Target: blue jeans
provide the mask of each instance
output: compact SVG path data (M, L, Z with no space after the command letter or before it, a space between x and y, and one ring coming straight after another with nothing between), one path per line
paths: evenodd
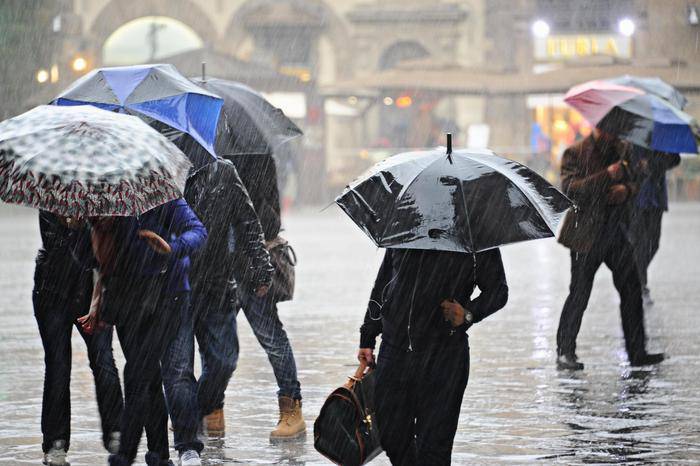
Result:
M33 294L34 310L45 353L45 372L41 424L43 437L42 450L47 453L56 440L66 441L65 448L69 449L70 441L71 406L70 399L71 360L71 336L74 325L86 344L89 363L94 377L98 407L102 426L104 447L107 448L111 433L119 431L123 406L121 386L112 351L112 340L113 330L110 326L92 335L85 334L76 320L81 313L86 313L88 304L73 300L62 299L54 295L35 290Z
M189 301L186 305L179 306L178 310L180 319L180 326L175 336L169 343L161 360L163 382L168 410L172 423L174 432L175 449L179 452L190 450L203 451L203 444L197 435L201 419L197 399L197 382L194 375L194 326L193 309Z
M277 395L301 400L300 384L297 377L296 365L292 349L286 333L280 320L276 303L267 297L258 298L253 291L240 290L240 301L241 307L256 337L268 356L279 388Z
M232 302L231 293L204 293L193 298L193 306L195 318L195 331L200 353L202 369L201 375L197 384L197 397L201 416L211 414L214 410L223 408L225 391L231 377L236 368L239 351L235 307L235 302Z

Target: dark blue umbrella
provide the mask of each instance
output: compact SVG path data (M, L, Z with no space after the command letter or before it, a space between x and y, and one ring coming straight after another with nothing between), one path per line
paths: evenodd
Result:
M139 116L159 129L165 124L168 130L189 135L207 151L202 158L193 161L196 169L215 158L214 144L216 137L218 119L223 105L223 99L199 87L180 74L171 64L155 64L95 69L76 81L52 102L57 105L80 105L89 104L108 110L129 113Z
M612 109L603 119L598 122L597 127L606 132L618 135L623 139L641 147L652 150L669 153L698 153L698 141L700 134L697 121L693 117L666 101L654 95L646 94L619 104Z
M665 98L660 97L661 93L671 98L672 94L665 93L658 89L653 93L640 87L632 87L609 81L596 80L575 86L568 91L564 100L579 111L588 121L607 133L614 134L625 140L641 147L655 151L674 153L697 153L700 131L697 121L690 115L684 112ZM681 103L676 97L675 102Z

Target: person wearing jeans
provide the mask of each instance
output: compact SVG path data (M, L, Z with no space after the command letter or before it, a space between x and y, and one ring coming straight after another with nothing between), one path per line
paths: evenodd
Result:
M248 193L232 162L218 158L215 163L209 164L188 179L184 197L207 228L209 235L206 246L193 256L190 274L192 285L192 305L186 317L187 327L183 326L164 364L166 392L187 393L187 398L191 400L191 393L196 393L198 412L194 417L187 412L170 409L177 446L191 441L193 433L199 425L200 418L204 417L204 426L209 434L223 434L225 427L223 409L225 390L236 367L238 355L238 342L236 322L237 280L253 285L256 295L266 295L271 280L272 268L263 239L262 228ZM202 363L202 372L198 382L194 376L194 337L196 337Z
M133 463L144 426L147 434L148 452L145 459L149 466L170 464L167 425L168 412L163 394L161 365L167 365L167 349L174 340L189 309L190 286L188 276L191 254L205 243L207 235L205 228L182 198L159 206L138 217L103 217L92 219L91 248L99 268L99 279L94 294L90 314L81 320L84 328L97 329L101 321L115 324L126 360L124 373L125 385L125 405L121 428L121 439L119 451L109 457L110 465L129 465ZM196 403L187 403L182 407L176 404L183 401L182 397L175 396L168 399L169 408L174 411L192 409ZM195 462L188 462L190 450L179 451L182 465L201 464L197 453Z
M94 376L97 402L101 421L103 446L110 452L118 448L120 424L123 406L121 386L112 351L112 328L108 327L96 335L88 335L78 324L77 318L88 311L92 280L90 271L80 268L72 258L71 249L85 231L68 228L65 220L47 212L41 211L39 217L42 246L37 258L34 280L33 301L35 316L44 348L45 372L41 422L43 438L42 448L45 455L44 464L56 466L66 464L65 457L70 446L71 420L70 387L72 356L71 337L73 326L77 328L86 345L90 367Z
M305 434L306 427L302 412L301 392L294 355L289 340L278 315L277 304L274 294L262 297L255 294L255 288L245 277L235 276L241 286L240 297L241 307L258 340L267 353L279 388L278 395L279 417L277 426L270 434L270 441L297 439ZM278 240L281 229L281 210L276 162L271 154L249 157L244 154L229 157L238 170L240 177L247 189L260 221L266 244L272 244Z

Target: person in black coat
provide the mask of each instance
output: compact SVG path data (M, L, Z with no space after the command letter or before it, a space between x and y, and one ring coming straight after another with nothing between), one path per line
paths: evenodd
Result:
M234 165L229 161L219 158L216 162L205 166L189 179L186 187L185 198L209 231L207 245L194 256L190 273L193 291L193 303L194 333L197 339L202 362L202 372L197 384L197 396L199 410L209 432L222 432L224 428L223 406L225 390L237 364L239 350L236 321L237 295L237 281L244 281L252 286L257 296L265 296L272 278L273 269L265 245L262 229L249 195L238 174ZM183 357L183 361L192 361L193 341Z
M96 394L101 421L104 448L113 452L118 447L119 429L123 407L121 386L112 351L113 327L107 326L99 334L88 334L79 324L78 318L89 311L92 286L92 271L79 265L74 259L72 251L88 232L79 225L71 226L70 221L45 211L39 211L39 223L42 245L36 259L33 296L34 311L45 353L45 372L41 424L43 437L42 448L45 454L44 464L65 464L65 457L70 445L71 423L70 385L71 373L71 335L74 325L86 344L89 362L95 381Z
M469 328L503 307L508 300L508 288L499 249L495 249L473 255L453 252L401 249L388 249L375 282L361 330L359 360L374 363L375 340L380 333L382 338L376 369L376 412L382 446L394 465L450 465L451 452L469 372L469 349L467 332ZM475 298L470 298L477 285L481 293Z
M648 286L647 270L659 248L663 215L668 209L668 192L666 178L666 172L680 164L681 160L680 155L676 153L653 152L640 148L635 148L638 156L648 160L648 175L641 185L639 193L636 198L630 224L631 235L634 248L636 262L642 287L644 302L652 303Z

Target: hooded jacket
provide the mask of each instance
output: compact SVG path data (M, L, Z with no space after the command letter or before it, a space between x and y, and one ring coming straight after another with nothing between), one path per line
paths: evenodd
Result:
M207 245L192 257L192 267L190 275L195 291L217 293L232 288L234 281L254 289L262 285L270 285L273 270L265 245L261 226L250 198L233 164L229 161L219 158L215 163L209 164L201 169L188 180L185 192L185 198L209 231Z
M440 304L445 300L454 299L473 314L475 324L505 306L508 298L508 288L499 249L494 249L474 255L454 252L402 249L387 249L372 291L361 332L360 348L374 348L376 338L381 332L383 341L403 349L414 350L452 334L454 330L464 332L469 328L466 323L456 329L444 320ZM474 299L470 299L476 285L481 293Z

